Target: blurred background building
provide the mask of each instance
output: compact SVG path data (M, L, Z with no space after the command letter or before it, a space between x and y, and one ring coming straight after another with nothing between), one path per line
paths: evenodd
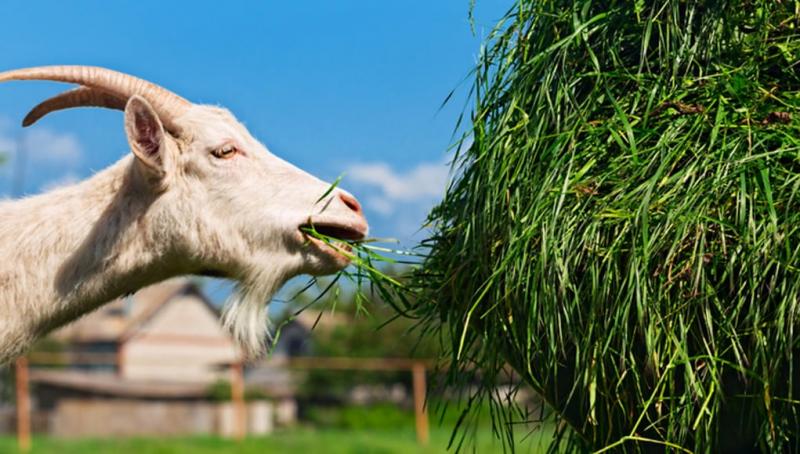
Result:
M36 347L30 357L35 365L31 370L34 430L60 436L78 437L82 436L230 434L233 429L235 416L230 401L230 383L240 364L240 355L233 340L220 324L218 312L195 281L181 277L146 288L136 294L112 302L54 333ZM254 376L253 383L246 379L248 433L268 434L276 424L292 424L296 418L295 390L289 372L279 364L253 366L243 377ZM295 334L285 337L289 342L302 345L307 331L296 330ZM279 350L288 354L300 349L282 344ZM11 414L7 413L5 427L10 427Z

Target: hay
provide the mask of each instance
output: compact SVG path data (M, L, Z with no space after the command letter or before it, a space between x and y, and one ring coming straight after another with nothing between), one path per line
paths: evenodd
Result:
M671 447L714 452L733 446L800 450L798 316L800 232L800 63L800 3L789 1L635 1L580 2L520 0L489 37L474 76L471 144L455 158L456 177L441 203L429 214L433 232L424 245L430 253L413 282L419 297L399 302L402 310L421 318L429 330L447 330L452 341L453 384L478 364L484 384L473 400L493 399L496 423L510 441L512 423L530 416L503 409L492 383L506 361L547 400L563 422L554 448L613 448L635 451Z

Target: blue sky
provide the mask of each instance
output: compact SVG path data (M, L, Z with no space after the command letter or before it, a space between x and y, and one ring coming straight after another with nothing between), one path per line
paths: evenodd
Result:
M343 186L361 199L375 236L399 238L403 247L414 246L415 234L432 204L441 197L447 175L447 153L457 116L463 108L469 81L464 82L478 54L481 39L509 5L509 1L477 1L475 35L468 22L469 0L387 2L381 0L301 2L137 1L81 1L3 2L4 27L0 28L0 70L51 64L89 64L109 67L151 80L195 102L227 106L275 154L330 182L344 172ZM127 151L121 113L90 108L52 114L25 131L18 125L28 109L66 86L44 82L11 82L0 84L0 150L10 152L11 159L0 171L0 194L8 196L13 188L14 152L21 141L26 151L24 193L31 194L86 177L116 161ZM448 92L460 86L454 100L439 110Z

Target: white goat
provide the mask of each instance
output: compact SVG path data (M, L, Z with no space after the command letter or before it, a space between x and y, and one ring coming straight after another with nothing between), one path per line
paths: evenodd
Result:
M195 274L226 277L238 281L238 295L228 304L223 319L246 353L253 357L262 352L266 330L266 305L273 293L291 277L300 274L332 274L347 265L348 259L331 247L304 234L300 228L312 222L317 231L344 239L364 238L368 227L358 202L350 194L337 189L321 200L329 185L271 154L226 109L194 104L158 86L131 76L103 68L79 66L56 66L24 69L0 73L0 82L12 80L53 80L81 85L35 106L22 123L27 127L49 112L83 105L124 110L126 131L132 154L90 178L75 185L25 199L0 203L0 318L0 364L24 352L34 340L113 299L175 275Z

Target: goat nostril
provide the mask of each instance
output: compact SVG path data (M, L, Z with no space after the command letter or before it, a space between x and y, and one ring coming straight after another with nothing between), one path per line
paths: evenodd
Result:
M339 196L346 206L356 213L361 213L361 207L357 200L353 197L347 194L341 193L340 192Z

